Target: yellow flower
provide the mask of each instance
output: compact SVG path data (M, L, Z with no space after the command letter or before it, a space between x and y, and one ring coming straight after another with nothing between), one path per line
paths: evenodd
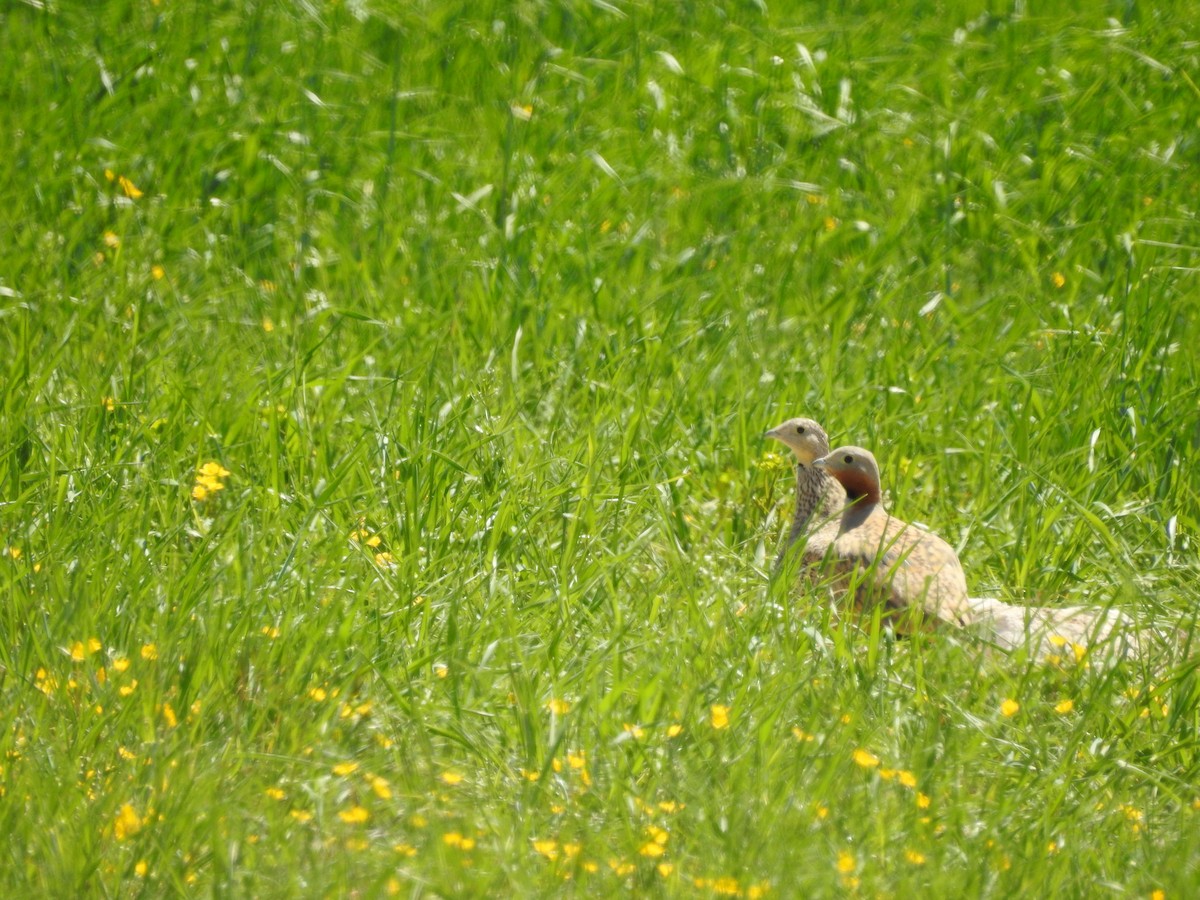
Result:
M143 826L144 822L130 803L126 803L120 808L114 823L114 836L118 841L122 841L140 831Z
M475 845L475 840L469 837L466 837L457 832L450 832L442 835L443 842L448 846L456 847L465 851L473 849Z
M798 727L793 727L792 732L793 735L797 741L807 742L811 742L815 741L815 735L804 731Z
M713 728L717 730L721 730L728 727L730 720L730 707L718 704L713 704L710 709L710 721Z
M1055 288L1061 289L1066 283L1066 278L1061 273L1056 271L1051 275L1051 280Z
M153 643L147 643L141 647L140 653L143 659L152 661L158 659L158 653L156 645Z
M366 777L374 793L381 799L386 800L391 799L393 795L389 783L385 778L376 775L368 774Z
M446 770L439 777L444 784L452 786L460 784L464 780L464 776L459 772L451 770Z
M177 727L177 716L172 706L168 703L164 702L161 707L161 714L168 727L173 728Z
M927 809L931 804L931 798L927 795L919 791L916 796L916 802L919 809Z
M915 788L917 784L917 780L915 776L912 772L905 770L899 771L898 780L902 785L908 788Z
M282 800L286 798L286 793L281 788L275 787L270 787L265 790L265 793L269 798L277 800Z
M859 766L865 768L873 768L880 765L880 759L869 751L859 748L854 751L852 757L854 762Z
M274 323L270 317L264 316L261 322L261 326L264 332L269 333L273 332L275 329Z
M305 823L311 820L313 817L312 813L305 810L297 809L292 809L289 814L292 818L301 823Z
M140 860L135 865L134 870L137 877L144 878L147 874L149 870L148 863L144 860Z
M344 777L354 773L360 767L357 762L349 761L334 765L332 768L333 774Z
M635 724L623 723L623 731L631 736L635 739L639 740L644 737L644 730L638 725Z
M563 844L561 848L565 857L569 859L578 855L582 849L582 844L575 842L571 842L569 843Z
M116 402L114 398L110 396L107 396L102 399L101 404L105 411L112 412L115 410Z
M1127 804L1123 804L1119 807L1129 821L1140 822L1144 817L1142 812L1137 808Z
M651 857L657 857L661 856L665 853L665 849L661 844L651 841L642 845L639 849L639 853L644 856Z
M119 688L119 694L124 697L132 695L135 691L139 683L137 679L132 679L130 683Z
M586 756L585 751L567 752L567 764L573 769L583 769L586 765Z
M672 723L667 729L667 737L672 738L676 737L683 732L683 725L676 723Z
M539 854L551 860L557 859L559 854L559 849L557 841L549 838L544 840L533 840L533 849Z
M118 235L111 231L105 231L102 236L104 244L110 248L117 248L121 246L121 241Z
M119 176L116 180L126 196L132 199L139 199L144 195L142 191L127 178L124 176Z
M1074 704L1073 700L1068 698L1061 701L1054 707L1055 712L1061 715L1065 715L1073 710Z
M417 849L411 845L402 842L394 845L393 850L398 854L405 857L411 858L417 855Z
M675 866L671 863L664 862L657 865L656 869L660 876L665 878L670 876L674 871Z
M86 650L84 642L80 641L76 641L71 644L69 651L70 656L73 661L83 661L86 657Z
M917 851L911 849L907 849L904 854L907 861L914 865L923 865L927 862L925 855Z
M165 275L165 269L160 265L154 265L151 269L151 275L154 280L161 280Z
M326 689L320 687L310 688L309 695L312 700L316 702L323 702L328 696Z
M197 502L203 502L209 496L209 492L202 484L195 484L192 489L191 494L192 499Z
M552 698L546 702L546 708L554 715L560 716L565 715L571 710L571 702L560 698Z
M1151 900L1165 900L1166 895L1164 891L1160 889L1157 889L1152 892L1150 896Z
M849 850L843 850L838 853L836 865L837 871L842 874L848 874L853 872L856 867L856 861L854 856Z
M356 805L338 813L338 817L344 822L350 824L360 824L366 822L369 818L369 811L360 805Z
M1010 698L1004 700L1000 707L1001 714L1006 717L1013 717L1020 709L1020 704L1016 701Z

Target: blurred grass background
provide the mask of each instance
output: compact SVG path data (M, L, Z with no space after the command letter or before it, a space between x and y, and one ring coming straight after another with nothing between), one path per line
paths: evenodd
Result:
M902 642L831 619L823 601L768 578L791 502L790 468L758 436L788 415L815 415L835 438L875 449L897 514L932 526L961 551L972 590L1018 602L1115 604L1145 622L1190 633L1196 610L1197 313L1200 73L1192 3L801 3L539 1L112 3L21 2L0 9L0 129L11 145L0 171L1 577L0 828L8 834L0 885L6 895L454 896L559 894L1009 896L1037 889L1072 896L1188 896L1197 877L1199 688L1188 642L1178 653L1106 670L989 657L949 634Z

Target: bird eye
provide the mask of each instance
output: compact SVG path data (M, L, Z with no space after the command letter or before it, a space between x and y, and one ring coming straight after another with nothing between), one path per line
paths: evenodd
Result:
M849 454L844 456L844 462L847 464L852 464L854 460L853 456Z
M802 434L805 432L805 428L802 426L797 426L796 429L796 433L798 434Z

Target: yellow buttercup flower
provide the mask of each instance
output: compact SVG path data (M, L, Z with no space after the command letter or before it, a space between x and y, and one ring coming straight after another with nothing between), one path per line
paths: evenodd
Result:
M350 824L359 824L364 823L368 820L370 815L368 810L361 806L357 805L338 812L338 817L344 822Z
M123 841L140 831L143 826L144 821L131 804L125 803L119 810L114 823L114 837L119 841Z
M722 730L728 727L730 723L730 706L715 704L710 707L710 722L713 728L717 730Z
M859 766L865 768L873 768L880 765L880 759L868 750L857 748L852 755L853 761Z

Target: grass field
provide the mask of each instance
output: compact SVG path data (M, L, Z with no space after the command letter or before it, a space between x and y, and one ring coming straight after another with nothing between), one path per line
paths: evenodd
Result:
M1196 618L1200 419L1200 56L1194 3L901 3L583 0L217 2L24 0L0 7L0 311L0 622L0 895L7 897L696 896L1193 897L1200 877L1200 682L1189 635ZM989 656L976 642L944 633L902 640L831 617L825 598L770 576L793 499L790 465L760 433L799 413L878 453L897 514L930 525L960 550L972 591L1016 602L1111 604L1181 639L1118 667Z

